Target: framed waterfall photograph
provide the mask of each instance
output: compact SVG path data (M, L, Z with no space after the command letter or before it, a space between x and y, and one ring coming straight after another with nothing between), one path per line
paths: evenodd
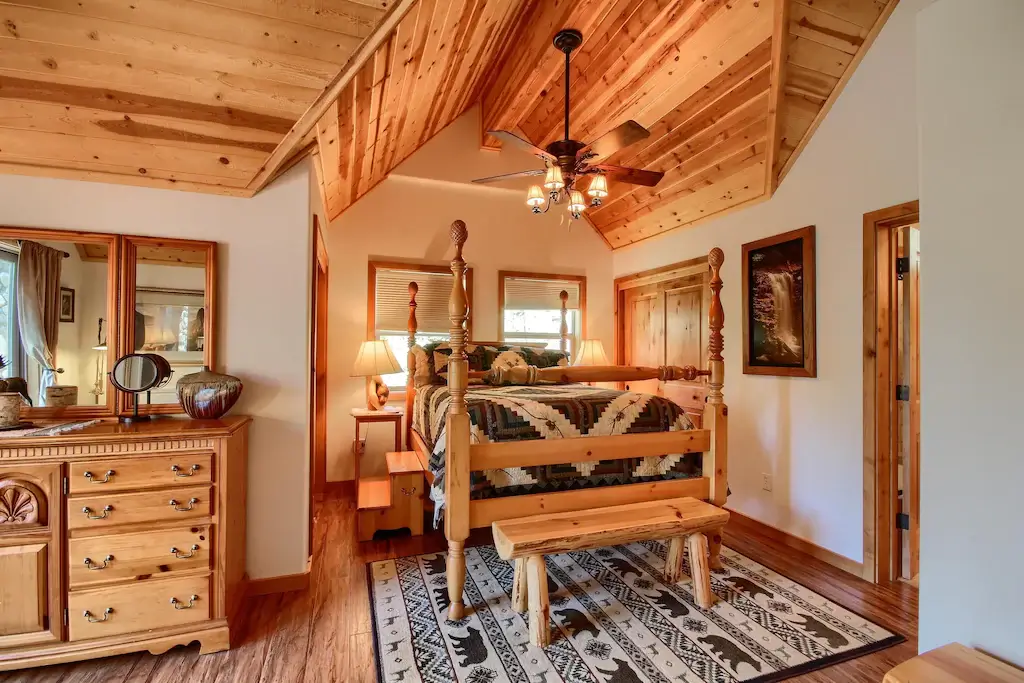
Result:
M815 308L815 226L804 228L744 244L742 248L743 346L743 373L750 374L816 378Z

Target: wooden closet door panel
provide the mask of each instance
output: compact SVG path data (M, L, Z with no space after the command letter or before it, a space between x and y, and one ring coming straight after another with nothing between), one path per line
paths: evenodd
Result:
M702 322L706 316L703 307L703 293L699 285L665 291L665 343L666 347L665 364L680 366L692 365L699 368L702 366Z
M664 297L660 294L644 295L628 299L630 339L626 349L627 357L626 361L629 365L652 366L656 367L664 364L665 342Z

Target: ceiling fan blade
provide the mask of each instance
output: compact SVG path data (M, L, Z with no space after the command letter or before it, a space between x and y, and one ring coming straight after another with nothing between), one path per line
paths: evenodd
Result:
M637 185L652 187L656 186L660 181L664 175L664 173L612 165L600 164L589 167L601 171L610 179Z
M581 154L592 153L597 158L606 158L619 150L629 146L649 136L650 132L634 120L629 120L614 129L603 135L581 151Z
M506 174L472 180L475 183L489 183L509 180L521 177L540 176L546 173L546 169L537 169L533 170L528 170L514 173Z
M544 150L534 145L528 141L511 132L502 130L489 130L488 134L502 141L545 160L555 160L555 157Z

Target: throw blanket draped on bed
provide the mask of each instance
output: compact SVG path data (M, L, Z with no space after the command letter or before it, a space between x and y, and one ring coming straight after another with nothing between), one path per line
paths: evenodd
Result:
M573 384L569 385L513 386L492 387L469 386L466 397L471 423L471 443L481 443L539 439L580 438L694 429L693 424L678 405L663 397ZM471 476L471 499L477 499L701 476L700 454L667 454L662 456L473 472ZM435 520L444 504L445 424L451 395L445 384L420 387L415 397L413 425L431 448L430 469L435 478L430 496L436 504Z

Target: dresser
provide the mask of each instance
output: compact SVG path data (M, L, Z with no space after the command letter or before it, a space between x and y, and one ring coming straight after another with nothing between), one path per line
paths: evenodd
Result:
M246 470L249 416L231 416L213 422L166 416L128 426L108 421L58 435L0 440L0 671L141 651L161 653L174 646L199 641L203 654L229 648L232 620L245 594Z

